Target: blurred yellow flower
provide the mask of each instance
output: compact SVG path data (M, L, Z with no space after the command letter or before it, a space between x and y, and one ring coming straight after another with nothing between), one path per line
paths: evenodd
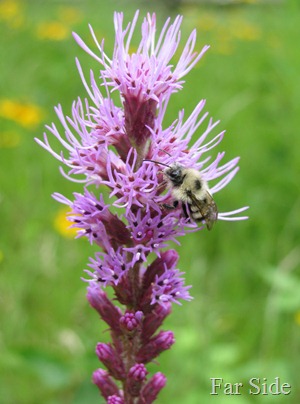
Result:
M73 238L75 237L77 233L77 229L75 228L71 228L69 227L73 224L68 219L67 221L67 217L70 212L70 208L68 207L64 207L60 209L59 209L54 219L54 223L53 224L56 231L61 235L67 238Z
M12 120L24 127L29 128L35 127L40 122L43 117L42 109L36 105L30 104L25 104L7 99L2 99L4 100L0 100L0 117Z
M229 55L233 53L234 51L234 43L232 39L232 36L227 26L219 25L215 30L214 34L215 38L212 44L212 51L218 53L225 55Z
M10 20L17 16L20 10L20 6L19 2L12 0L4 0L0 2L0 19L5 20Z
M79 9L69 6L60 6L58 10L58 16L61 21L66 24L70 24L71 25L81 21L83 18L83 16Z
M297 311L295 315L295 320L296 324L300 326L300 311Z
M217 13L204 11L205 12L201 12L199 16L195 19L195 23L194 26L195 24L198 32L202 31L207 32L212 31L217 27L218 23L218 19L216 14ZM197 17L197 10L193 10L193 15L195 16L196 15Z
M38 24L36 31L37 37L42 40L47 39L61 41L59 40L63 40L70 35L70 31L69 27L65 25L65 24L58 21L53 21L49 22L42 22Z
M261 31L260 31L259 27L244 20L236 20L234 22L230 28L231 28L231 32L234 37L240 40L250 41L254 41L260 39L261 35Z
M129 50L129 54L132 54L137 52L137 47L133 45L130 45Z
M247 20L240 12L236 11L221 14L217 8L209 11L203 9L201 12L194 7L184 6L185 16L189 16L187 20L190 25L196 26L198 31L204 33L207 38L208 43L210 43L212 52L219 53L225 55L231 55L235 50L237 41L255 41L261 38L262 34L259 26ZM253 3L258 0L248 0L247 3ZM240 0L231 0L234 1L239 4ZM242 0L244 4L247 0Z
M246 4L257 4L262 0L243 0L243 3Z
M22 24L23 20L22 10L21 6L19 2L14 0L2 0L4 1L0 1L0 20L3 20L9 23L10 26L14 28L18 27Z
M20 143L21 137L18 133L10 131L6 131L4 132L0 132L0 149L5 148L10 148L17 147Z

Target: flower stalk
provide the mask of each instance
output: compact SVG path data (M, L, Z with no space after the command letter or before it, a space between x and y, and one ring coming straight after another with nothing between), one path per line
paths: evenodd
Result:
M91 244L99 245L100 251L90 258L86 272L88 276L87 299L110 329L111 343L97 343L96 354L106 370L100 368L94 372L92 380L108 403L151 404L166 384L166 378L160 371L149 378L147 365L175 343L173 332L160 329L165 319L171 312L172 304L192 299L189 293L190 286L185 286L183 274L177 267L179 257L176 251L168 248L169 241L178 242L178 237L204 228L203 223L197 223L184 215L181 207L170 209L165 208L172 200L172 190L166 186L165 176L159 163L171 166L176 162L200 172L206 182L217 180L210 190L211 194L218 192L229 183L237 171L238 157L222 165L225 153L219 153L214 161L210 162L209 151L221 142L224 131L211 138L212 131L218 123L210 120L204 125L208 114L202 112L206 101L200 101L186 121L183 110L169 127L163 127L164 116L171 95L182 88L183 78L207 52L208 45L199 53L195 51L196 31L191 33L176 64L172 60L179 47L182 17L178 16L173 22L168 19L158 36L155 15L148 14L141 25L141 40L135 52L130 52L131 39L138 21L138 11L131 22L123 28L123 13L114 13L115 48L111 59L104 51L104 40L100 44L90 26L90 30L98 51L92 51L78 35L74 34L75 41L100 64L99 80L90 71L90 84L86 81L80 63L76 61L79 72L89 98L83 101L79 99L73 103L71 116L65 116L60 105L55 109L63 128L62 134L54 124L47 126L48 132L60 141L65 151L56 152L50 145L47 134L37 142L68 168L61 171L68 179L84 183L83 193L74 193L71 199L56 192L52 197L71 208L68 218L77 231L77 237L87 237ZM241 220L247 217L235 216L247 208L225 213L218 213L218 220ZM115 301L110 300L104 290L108 287L114 288ZM98 190L98 186L109 188L109 198L105 198ZM202 135L190 146L193 135L202 126ZM116 106L111 95L115 91L120 94L120 102Z

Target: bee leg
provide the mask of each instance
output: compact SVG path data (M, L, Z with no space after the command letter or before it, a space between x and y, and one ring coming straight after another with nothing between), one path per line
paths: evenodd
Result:
M190 203L182 203L182 207L183 213L186 219L188 219L196 221L201 221L205 220L205 217L202 215L198 217L194 217L198 214L200 214L200 212L197 212L197 213L193 211L192 206Z
M165 204L162 204L163 207L170 210L176 209L178 206L178 202L176 199L173 203L173 205L167 204L163 203Z
M182 210L185 218L188 219L190 216L188 213L186 204L184 203L182 203Z
M167 183L168 182L164 181L162 182L157 186L156 191L158 194L159 194L165 190Z
M203 216L203 215L199 217L194 217L194 220L198 222L202 221L200 222L202 222L206 220L206 216Z

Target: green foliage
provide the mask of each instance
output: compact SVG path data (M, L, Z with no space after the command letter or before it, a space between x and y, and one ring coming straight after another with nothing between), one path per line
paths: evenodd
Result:
M204 231L181 238L180 268L186 272L187 284L192 284L194 300L175 309L163 328L175 330L177 344L156 363L149 366L151 373L160 370L168 376L168 382L158 401L191 404L232 401L232 396L211 396L210 377L220 377L229 383L246 382L252 377L267 378L271 383L276 375L293 386L290 396L251 396L247 393L234 397L235 403L285 402L298 404L300 395L299 383L300 285L299 271L300 253L299 212L300 208L299 179L300 166L299 149L300 58L298 48L300 20L296 2L286 5L270 2L266 5L252 1L225 7L214 7L186 4L177 11L184 15L183 38L196 26L198 33L198 49L208 42L212 47L197 68L187 76L184 90L173 96L167 118L169 124L182 108L189 114L200 98L207 99L207 109L215 119L221 119L219 130L227 129L227 134L221 146L228 159L241 155L240 172L230 185L215 197L221 212L250 204L249 221L236 223L218 222L212 232ZM61 192L69 196L80 187L67 181L59 175L57 162L34 143L33 136L42 137L44 123L57 122L52 107L60 102L68 114L74 98L86 95L74 65L74 57L78 55L87 73L89 66L97 69L96 64L78 48L71 36L72 29L89 41L87 22L92 24L99 38L106 37L106 51L110 53L113 43L112 11L122 9L128 22L137 6L143 16L147 6L135 1L127 3L89 1L85 2L16 2L0 1L1 70L0 81L0 158L1 162L0 181L1 234L0 239L0 347L0 400L2 404L102 402L90 379L92 372L99 365L93 351L97 341L107 341L109 335L85 299L85 285L80 279L88 258L96 250L84 240L66 239L52 226L60 206L49 196L54 192ZM151 2L150 11L156 11L161 22L172 12L158 3ZM5 99L19 104L9 116ZM36 121L31 120L32 104L41 108Z

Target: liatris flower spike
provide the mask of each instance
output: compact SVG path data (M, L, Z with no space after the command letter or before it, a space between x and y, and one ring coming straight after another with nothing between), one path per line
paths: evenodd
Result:
M178 237L204 228L205 223L209 229L216 220L242 220L247 217L235 216L247 208L222 213L218 212L213 196L230 182L238 170L238 157L223 165L224 152L219 153L211 163L209 152L221 142L224 131L210 138L210 133L218 125L203 112L205 101L201 100L187 119L182 110L170 126L164 127L163 121L171 94L182 89L183 78L196 64L207 50L207 45L198 54L194 49L196 41L196 31L191 33L179 57L173 58L179 47L182 17L178 16L173 23L168 19L158 36L155 15L148 14L141 25L141 40L134 52L130 52L132 37L138 21L138 11L131 22L123 29L123 13L114 13L115 47L111 57L104 52L104 40L100 44L90 26L91 33L97 48L94 52L74 33L75 41L100 64L100 73L96 77L90 71L90 84L86 80L78 60L76 61L80 76L87 92L88 99L74 101L70 116L65 117L61 105L55 109L63 128L61 133L54 124L47 126L48 132L60 141L64 151L55 152L50 145L47 134L37 142L68 168L61 171L67 179L84 183L83 193L74 193L71 199L57 193L53 195L56 200L69 206L71 211L68 216L79 237L84 237L102 249L89 259L87 299L110 329L111 343L97 343L96 354L107 370L99 369L93 373L93 380L108 403L152 403L166 383L166 377L159 372L149 377L146 365L174 344L175 339L171 331L159 330L165 318L170 314L172 303L181 304L181 300L192 300L189 292L190 286L186 286L182 272L177 267L178 253L168 247L169 240L178 243ZM107 287L113 288L115 299L109 299L105 291ZM195 132L201 129L202 133L193 144L189 145ZM110 191L107 199L100 191L104 185ZM119 93L119 102L112 98L112 92ZM207 183L217 179L209 190Z

